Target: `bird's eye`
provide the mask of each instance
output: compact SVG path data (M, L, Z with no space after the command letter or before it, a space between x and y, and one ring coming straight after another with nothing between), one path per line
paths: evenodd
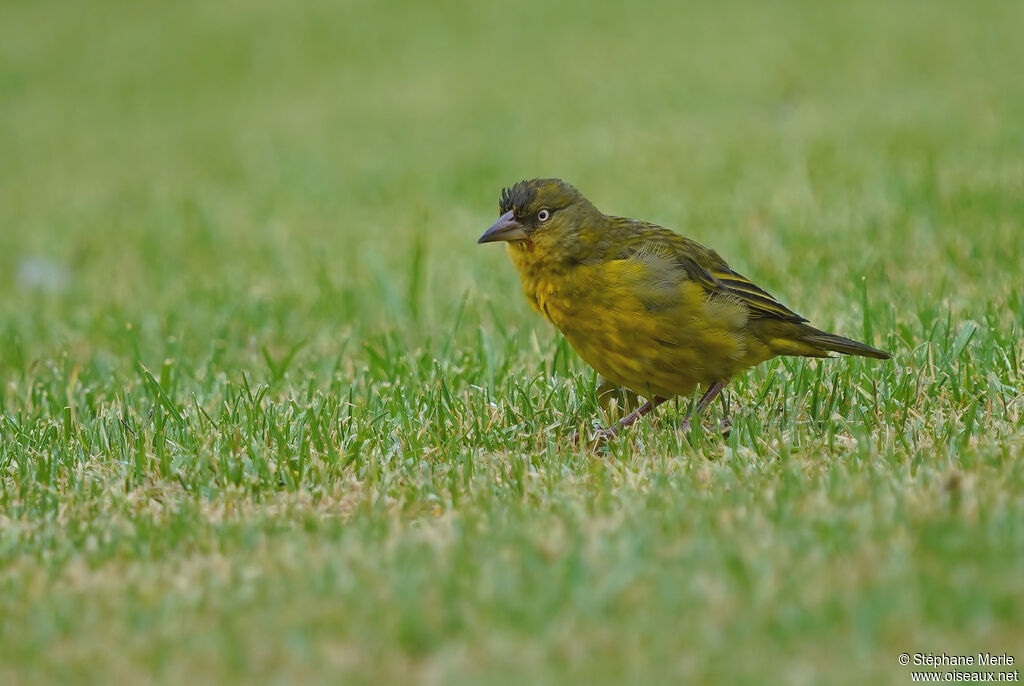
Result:
M551 212L547 209L541 209L537 214L537 220L541 222L545 222L551 217Z

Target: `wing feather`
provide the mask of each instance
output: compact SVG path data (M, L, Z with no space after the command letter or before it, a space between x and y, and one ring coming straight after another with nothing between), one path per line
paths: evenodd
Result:
M615 259L627 259L639 253L654 252L664 255L670 254L678 266L685 271L689 279L699 283L711 294L728 295L744 303L750 311L752 316L792 322L803 322L808 321L782 304L769 293L729 267L722 257L698 243L657 225L616 217L608 217L617 232L631 234L615 252Z
M719 282L726 291L745 302L752 311L763 316L794 322L804 322L808 320L780 303L776 298L738 273L727 268L723 270L715 270L710 272Z

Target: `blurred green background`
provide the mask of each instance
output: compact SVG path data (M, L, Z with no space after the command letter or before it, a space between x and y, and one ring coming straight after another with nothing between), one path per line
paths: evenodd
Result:
M1005 649L1022 646L1021 345L1024 236L1024 4L1017 2L468 2L3 2L0 10L0 673L5 683L148 681L383 683L765 683L768 664L778 683L906 682L899 651ZM495 216L500 187L536 175L566 178L606 212L657 221L704 243L812 322L895 351L895 365L773 363L735 384L736 429L731 440L676 437L671 413L595 459L563 438L595 416L590 373L528 307L502 249L474 243Z
M1022 96L1017 3L863 3L841 7L831 3L652 3L640 8L614 3L504 4L248 3L7 3L2 9L2 244L4 326L30 311L49 328L43 342L74 338L105 315L142 319L146 336L177 314L181 333L201 338L223 307L270 309L254 334L273 336L307 327L335 340L337 323L381 329L400 325L404 308L420 306L443 321L470 286L483 297L518 297L517 281L496 250L477 249L472 241L493 216L500 187L523 177L558 175L570 180L607 211L657 220L707 242L815 319L842 318L860 275L872 278L871 292L906 305L926 297L958 306L978 288L1004 294L1015 276L984 269L986 261L1019 249L1020 188ZM68 294L36 306L64 308L53 321L18 305L30 296L13 278L25 256L44 256L68 271ZM419 249L426 252L419 304L408 303L409 257ZM956 271L919 267L948 256L960 258ZM159 331L146 350L158 355L165 331ZM311 313L321 294L332 303Z

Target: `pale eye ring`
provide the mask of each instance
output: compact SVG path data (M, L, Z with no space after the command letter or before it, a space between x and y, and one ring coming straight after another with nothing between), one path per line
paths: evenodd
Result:
M546 222L550 218L551 214L549 210L545 208L538 211L537 216L538 221L542 222Z

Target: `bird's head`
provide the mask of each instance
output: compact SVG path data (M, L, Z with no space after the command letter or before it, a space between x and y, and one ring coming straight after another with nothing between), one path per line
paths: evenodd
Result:
M587 225L587 219L600 213L575 187L558 179L534 179L520 182L502 190L499 205L500 218L478 239L478 243L505 241L515 245L537 245L553 249L578 242L581 229Z

